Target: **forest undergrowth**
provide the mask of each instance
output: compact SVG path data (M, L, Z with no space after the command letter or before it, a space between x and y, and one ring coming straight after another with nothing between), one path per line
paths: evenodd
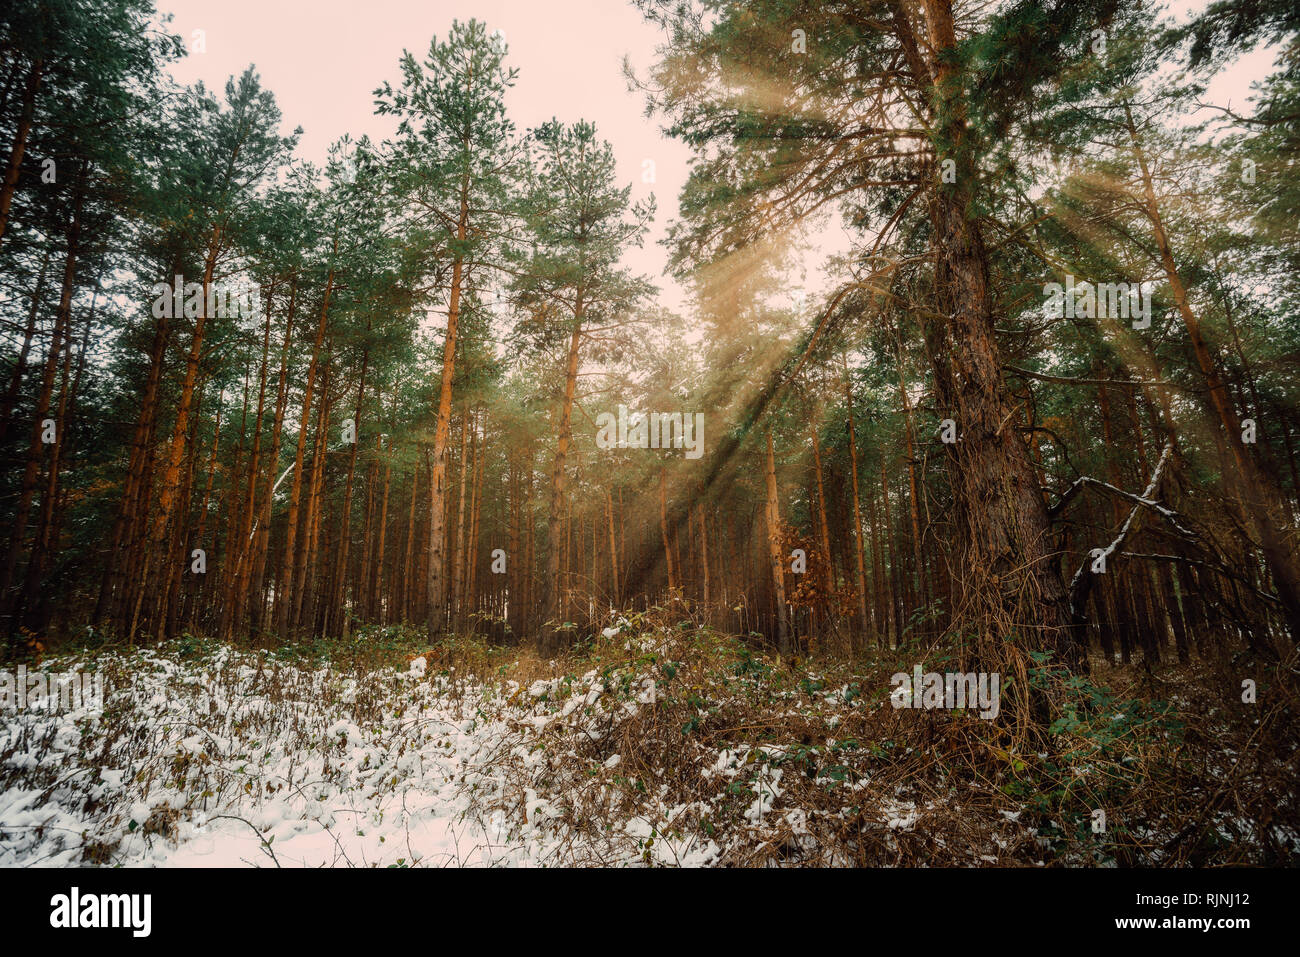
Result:
M894 708L891 675L952 665L942 652L912 645L845 655L777 658L751 638L715 633L683 604L612 616L609 626L550 659L527 643L511 645L452 635L431 648L422 632L398 626L360 629L347 639L262 648L219 643L188 635L151 649L128 648L92 635L31 667L99 672L109 692L103 714L35 712L12 717L0 737L0 850L11 863L184 864L197 842L217 841L232 863L381 865L534 864L789 866L1063 865L1102 866L1296 864L1296 654L1277 665L1243 661L1240 653L1152 667L1091 659L1088 675L1071 674L1036 652L1025 677L1050 702L1051 724L1032 741L1016 735L1016 721L982 719L970 710ZM1242 703L1242 673L1256 674L1256 703ZM1015 677L1006 677L1002 695L1016 697Z

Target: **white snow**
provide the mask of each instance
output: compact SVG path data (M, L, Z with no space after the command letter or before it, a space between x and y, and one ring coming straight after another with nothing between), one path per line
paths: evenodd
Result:
M90 863L154 866L372 866L519 865L549 863L557 845L549 834L513 818L489 757L510 732L504 713L487 716L488 696L471 685L453 689L446 678L411 683L407 674L390 670L345 680L325 669L297 669L259 655L231 654L197 665L142 651L128 666L136 680L107 688L105 712L0 711L0 772L0 866L66 866ZM378 694L381 703L364 717L349 713L352 701ZM528 821L547 815L547 802L537 798L528 809ZM426 662L416 658L408 674L422 676Z

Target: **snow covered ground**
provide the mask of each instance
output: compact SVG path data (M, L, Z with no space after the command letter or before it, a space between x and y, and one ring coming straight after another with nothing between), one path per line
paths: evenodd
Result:
M937 848L956 864L1037 860L1034 826L989 811L976 819L960 810L951 781L916 787L901 756L932 763L901 740L905 722L937 719L888 707L887 690L777 673L738 646L713 659L699 653L699 640L609 629L600 666L579 674L559 674L488 686L417 657L405 668L342 668L224 647L198 656L177 647L46 662L46 671L93 670L104 678L103 707L0 709L0 866L260 867L651 866L895 863L928 859ZM953 815L982 830L950 839Z
M573 675L490 689L451 673L432 674L421 657L403 671L390 668L357 672L306 666L225 647L203 658L150 650L46 663L47 672L94 669L104 678L104 707L43 708L39 702L0 711L0 866L514 866L550 866L574 863L704 865L716 862L721 849L692 823L713 810L707 803L660 800L619 763L617 725L656 703L656 682L637 673ZM740 750L705 754L702 780L754 779L753 800L743 817L761 825L781 793L781 770ZM589 815L577 828L565 795L575 782L610 812L595 828ZM586 748L609 735L593 768L575 771L574 737ZM634 788L646 813L628 812L621 791Z
M211 658L194 662L141 650L132 661L101 656L97 664L107 672L106 708L47 711L38 707L0 713L0 866L107 864L154 866L378 866L521 865L555 863L556 841L508 807L487 757L512 733L509 717L478 688L444 676L424 677L422 658L406 674L387 669L359 676L287 665L262 654L238 654L224 648Z

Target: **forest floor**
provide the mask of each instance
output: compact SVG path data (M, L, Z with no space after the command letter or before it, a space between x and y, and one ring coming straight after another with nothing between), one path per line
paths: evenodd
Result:
M1154 865L1295 862L1300 859L1296 801L1295 692L1284 682L1261 677L1258 704L1237 706L1240 662L1147 668L1094 662L1092 678L1063 678L1045 667L1029 677L1051 689L1055 718L1040 750L970 713L892 708L888 676L915 664L915 648L849 664L782 662L690 623L633 615L553 661L526 650L452 638L431 651L403 628L368 629L347 642L272 650L213 644L188 637L153 649L91 648L42 660L46 673L95 672L105 680L105 707L0 712L0 866L119 865L133 866L876 865Z

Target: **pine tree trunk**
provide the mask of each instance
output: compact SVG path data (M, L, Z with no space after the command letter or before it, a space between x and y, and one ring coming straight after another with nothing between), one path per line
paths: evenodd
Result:
M477 559L481 524L481 512L486 436L486 412L481 410L476 416L474 440L472 447L474 466L471 501L469 542L466 554L467 558L466 578L464 602L469 614L473 615L479 611L477 597L479 563Z
M791 642L784 582L784 568L778 490L776 481L774 451L770 430L766 431L766 458L765 469L766 499L765 524L768 541L768 550L776 611L777 643L778 653L784 657L791 653Z
M926 606L930 604L922 548L922 534L920 516L920 496L917 472L915 424L912 406L908 395L904 372L902 350L895 331L895 335L900 397L904 414L907 463L909 483L909 502L911 523L912 553L915 575L916 599Z
M666 566L668 586L670 598L676 594L677 583L670 540L667 513L666 475L665 469L662 465L659 470L659 485L660 527Z
M243 499L241 514L242 521L235 526L229 550L233 567L222 602L217 632L219 639L228 640L235 625L242 627L244 604L247 597L247 579L252 557L252 532L257 503L256 493L261 463L260 455L268 373L272 310L276 283L272 281L267 291L257 407L254 422L254 433L248 468L247 492Z
M466 491L469 465L468 446L471 424L469 411L467 407L462 413L461 439L459 457L460 472L457 502L457 521L455 531L455 547L452 565L451 592L450 597L452 630L459 633L462 625L461 614L462 594L464 587L466 552L465 541Z
M940 407L954 412L960 440L946 446L953 462L957 526L967 549L963 564L970 577L966 606L983 634L998 643L1016 634L1029 637L1032 647L1055 649L1068 664L1083 662L1076 638L1081 628L1071 614L1069 598L1052 545L1052 531L1046 505L1025 444L1014 425L1015 408L1002 377L1002 362L994 331L987 253L973 209L977 171L974 146L967 126L962 59L958 54L950 0L924 0L924 11L933 50L935 138L955 165L955 182L939 187L930 208L938 257L935 281L941 327L932 331L949 344L935 370Z
M289 623L291 630L307 629L314 632L314 603L316 596L314 574L309 577L309 571L314 573L319 553L318 538L322 494L325 482L325 456L328 445L328 434L331 406L332 342L328 348L314 439L312 462L309 472L308 498L297 550L294 557L294 594L290 597L291 605Z
M1300 642L1300 577L1294 552L1288 547L1278 530L1289 525L1278 493L1271 482L1245 448L1241 432L1242 427L1230 394L1218 371L1181 278L1155 195L1151 173L1129 107L1125 104L1126 120L1133 152L1141 170L1145 214L1151 223L1162 267L1176 306L1186 328L1201 375L1206 385L1211 406L1221 424L1243 493L1243 505L1248 523L1257 538L1273 579L1293 643Z
M331 599L327 609L326 634L347 636L349 630L345 613L345 591L351 540L352 503L354 491L357 456L360 447L361 419L369 361L369 348L364 348L353 424L354 432L350 452L344 499L339 532L341 540L337 549Z
M83 207L85 166L78 177L72 211L67 228L67 246L61 292L50 343L43 369L23 473L20 481L18 502L10 532L10 539L0 571L0 624L12 642L17 636L17 621L13 615L15 597L10 591L17 565L18 557L23 547L44 452L43 423L50 408L55 378L64 341L69 335L73 294L75 290L76 270L80 252L81 216ZM56 442L62 438L56 434Z
M445 632L447 618L446 467L446 453L450 427L457 334L464 267L463 259L458 255L453 264L448 310L448 323L444 347L438 414L435 427L430 478L430 521L428 567L428 629L431 640ZM457 240L462 243L467 235L469 208L468 182L463 180L457 230Z
M386 546L391 475L391 459L389 455L385 455L379 523L379 537L375 559L375 568L368 605L368 618L373 621L383 619L381 607L386 561ZM377 452L383 449L377 441Z
M282 565L282 576L276 580L274 630L282 637L287 635L290 625L290 607L295 585L295 549L299 522L306 443L311 419L311 409L321 347L325 336L330 298L333 290L334 272L333 267L328 271L327 280L304 389L303 407L294 461ZM337 235L334 240L334 254L337 254L338 240Z
M555 623L546 630L543 644L548 654L553 654L557 648L557 629L565 612L561 598L563 585L561 577L561 548L560 535L568 530L561 524L566 480L566 463L571 440L571 418L577 378L582 330L581 305L579 301L566 362L565 386L557 425L556 452L552 470L548 538L547 567L545 583L547 589L544 621Z
M22 341L4 397L0 402L0 447L5 442L12 424L12 415L26 370L26 365L34 335L44 291L46 274L51 252L48 245L42 257L42 263L33 294Z
M858 466L853 409L853 400L846 355L841 354L847 415L847 426L851 467L851 485L853 505L853 530L854 556L857 577L855 590L857 598L861 632L865 634L872 626L867 607L866 596L866 583L863 553L863 529L860 501ZM881 630L879 620L874 624L879 635ZM861 647L862 641L851 642L854 647ZM875 609L878 617L882 608L877 604ZM875 544L873 538L873 562L875 553ZM875 589L879 595L879 584Z
M418 459L412 471L411 484L411 496L409 508L403 565L403 573L398 580L398 601L396 607L402 621L407 622L414 620L415 616L410 598L411 594L409 583L418 581L413 564L414 545L416 532L416 506L418 499L418 484L420 465Z
M265 567L269 552L274 490L279 479L279 453L281 447L284 417L288 402L288 389L287 378L289 354L296 314L297 294L297 278L292 281L278 377L276 405L272 430L272 443L268 458L268 471L265 494L260 505L256 534L252 542L254 550L252 567L246 589L248 600L256 602L255 626L259 633L265 630L269 608L265 594ZM279 593L280 583L278 577L275 590Z
M21 621L28 615L27 628L37 635L35 616L30 614L35 607L51 551L55 546L52 536L56 505L59 492L60 467L68 447L67 420L72 352L70 331L65 349L58 406L55 417L57 441L52 448L35 536L22 589L14 615L15 620ZM87 321L87 328L93 325L97 291ZM85 345L84 339L78 368L84 365Z
M45 63L43 57L32 64L25 81L21 108L10 149L3 182L0 186L0 239L5 235L12 201L20 175L22 161L33 122L37 96L45 73Z
M161 579L170 578L166 575L167 563L176 559L176 553L167 547L167 541L182 541L184 536L168 534L171 526L186 510L179 507L181 468L189 448L190 418L206 329L209 295L221 246L221 228L215 225L210 233L202 281L203 303L192 334L176 417L166 456L158 503L150 535L150 546L143 566L144 572L137 587L140 591L130 631L133 635L137 625L141 600L149 587L149 578ZM167 624L158 610L147 623L152 634L161 635ZM169 601L160 589L154 589L155 593ZM151 567L150 558L158 565Z

